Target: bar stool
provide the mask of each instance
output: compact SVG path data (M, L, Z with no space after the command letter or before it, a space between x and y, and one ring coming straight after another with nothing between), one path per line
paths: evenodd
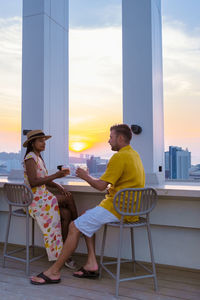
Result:
M44 256L44 254L42 255L36 256L30 259L29 248L32 248L32 255L34 255L34 220L32 217L32 244L33 245L29 246L29 218L30 218L28 210L28 206L32 203L33 197L32 191L29 187L24 184L16 184L6 183L4 186L4 190L6 195L6 199L9 206L9 211L8 220L5 239L4 245L3 258L3 267L5 267L5 259L7 258L27 263L26 264L26 275L29 275L30 267L30 263ZM26 218L26 247L21 247L14 250L8 252L7 249L8 240L11 220L11 216L24 217ZM12 254L25 250L26 248L26 258L20 258L13 255ZM16 210L13 210L14 207L20 207Z
M119 291L119 283L124 281L140 279L148 278L152 277L154 280L154 287L156 291L158 287L156 272L153 251L152 242L149 219L149 215L155 206L157 202L157 193L154 189L150 188L134 189L130 188L120 190L116 193L113 201L115 209L121 216L120 222L112 222L105 224L104 229L100 261L100 277L102 276L102 268L113 277L116 281L116 297L118 297ZM135 261L134 236L134 228L140 227L145 226L147 229L149 245L150 253L151 258L152 270L140 263ZM104 251L106 239L107 227L119 227L119 237L118 252L117 261L113 261L103 262ZM137 264L145 270L148 274L126 278L120 278L120 264L126 262L133 262L133 271L135 274ZM123 239L123 228L129 228L131 236L132 260L121 260L121 251ZM138 216L139 220L135 222L125 222L124 219L125 216ZM117 270L116 275L107 268L107 265L112 265L117 263Z

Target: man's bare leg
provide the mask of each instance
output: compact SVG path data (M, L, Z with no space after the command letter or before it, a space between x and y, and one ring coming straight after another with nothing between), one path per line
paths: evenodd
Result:
M77 247L80 236L80 232L76 227L74 224L74 222L71 222L69 226L69 230L67 238L63 246L63 248L60 255L59 256L57 261L47 270L43 272L45 275L51 279L59 279L60 277L60 272L66 260L70 257ZM33 281L40 282L44 282L44 280L40 278L36 277L32 277L31 280Z
M86 264L84 265L84 269L88 271L96 271L98 270L98 266L96 258L95 249L95 233L91 238L84 236L86 243L88 252L88 256ZM74 272L74 274L82 275L84 273L81 271L76 271L78 272Z

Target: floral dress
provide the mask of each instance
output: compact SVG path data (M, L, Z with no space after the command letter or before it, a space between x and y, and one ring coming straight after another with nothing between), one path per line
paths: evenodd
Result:
M63 244L61 230L60 212L59 209L57 199L53 194L49 192L44 184L43 185L32 188L32 193L33 191L34 198L29 208L29 212L31 216L36 220L43 234L44 238L44 242L48 257L49 261L57 260L58 257L62 249ZM29 152L26 156L24 160L32 158L36 162L37 168L37 176L43 178L48 175L45 165L42 159L33 152ZM24 181L26 185L30 186L27 175L25 163L24 164Z

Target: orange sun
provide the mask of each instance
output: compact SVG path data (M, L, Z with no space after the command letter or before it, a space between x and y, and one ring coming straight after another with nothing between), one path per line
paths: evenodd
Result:
M86 144L82 142L73 142L70 147L72 151L79 152L85 149L86 148L87 148Z

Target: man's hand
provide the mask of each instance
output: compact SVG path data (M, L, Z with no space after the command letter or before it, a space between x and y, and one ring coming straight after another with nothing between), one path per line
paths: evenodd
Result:
M89 172L79 167L76 169L76 176L84 180L86 180L88 178Z
M79 167L78 169L77 167L76 174L77 176L82 179L89 183L91 186L100 191L101 191L105 190L109 183L104 181L103 180L94 178L89 175L89 172Z

